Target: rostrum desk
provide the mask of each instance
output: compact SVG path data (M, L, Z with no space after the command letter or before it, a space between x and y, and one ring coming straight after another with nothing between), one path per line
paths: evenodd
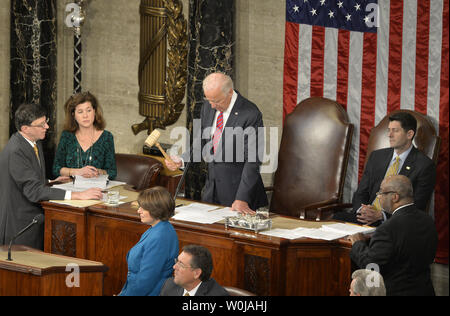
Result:
M304 238L293 240L262 235L246 230L225 228L224 224L201 224L190 222L170 220L176 230L180 244L180 251L185 244L199 244L208 248L213 256L214 267L212 277L221 285L238 287L262 296L289 295L348 295L348 290L351 279L351 264L349 256L350 244L347 240L326 241ZM44 247L46 252L71 256L102 262L109 267L104 280L104 295L118 294L126 280L127 272L126 256L130 248L134 246L148 227L140 221L135 203L129 202L113 207L102 204L85 207L76 207L48 202L42 202L45 213L45 236ZM274 215L280 220L307 222L282 216Z
M107 267L101 263L77 258L69 257L46 253L29 247L17 245L13 245L11 257L12 261L7 261L8 246L0 246L0 296L52 296L61 295L66 296L70 295L77 296L83 295L88 296L103 295L103 278Z

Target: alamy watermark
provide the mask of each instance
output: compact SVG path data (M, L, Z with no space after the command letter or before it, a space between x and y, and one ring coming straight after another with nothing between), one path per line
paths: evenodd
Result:
M80 268L78 264L72 263L70 263L66 265L66 269L65 270L66 272L70 272L66 277L65 282L67 287L70 288L76 287L80 287Z

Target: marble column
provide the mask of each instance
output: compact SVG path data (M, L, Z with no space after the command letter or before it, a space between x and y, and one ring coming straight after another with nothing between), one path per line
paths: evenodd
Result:
M47 110L47 116L50 120L46 138L44 144L47 176L50 177L55 150L56 98L56 24L56 0L11 0L11 18L10 39L11 43L10 72L10 136L16 131L14 124L14 114L21 103L38 103Z
M200 119L200 112L204 96L202 88L202 80L209 73L216 71L220 71L228 74L233 77L234 49L235 44L234 33L235 0L189 0L189 36L190 46L188 60L187 105L187 127L190 131L192 141L193 131L193 119ZM206 164L202 163L193 163L189 171L186 176L185 191L186 197L199 200L201 196L201 190L205 182L207 171Z

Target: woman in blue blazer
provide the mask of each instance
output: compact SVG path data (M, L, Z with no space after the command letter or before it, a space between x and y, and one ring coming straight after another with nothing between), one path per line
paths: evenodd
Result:
M127 253L128 271L127 280L119 296L154 296L158 295L165 280L173 274L173 265L174 259L179 255L179 244L176 232L172 225L168 221L170 217L174 215L175 204L169 192L164 187L154 187L141 192L138 197L139 208L137 212L140 216L143 223L150 225L150 227L141 237L140 241Z

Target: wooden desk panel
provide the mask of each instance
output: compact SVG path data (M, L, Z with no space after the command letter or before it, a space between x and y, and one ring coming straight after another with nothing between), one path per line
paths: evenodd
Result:
M199 244L208 248L213 255L214 269L212 276L222 285L238 287L260 295L348 295L348 288L351 280L349 246L341 241L328 242L321 240L302 239L292 240L267 236L239 229L225 229L224 224L202 224L171 220L179 238L180 248L188 244ZM104 278L105 296L119 293L126 279L127 272L126 255L130 248L137 243L141 235L149 227L141 223L136 211L137 207L128 202L117 207L108 207L102 204L91 206L84 210L74 210L62 205L44 202L46 225L45 236L45 251L50 252L56 248L48 247L56 242L52 240L56 236L53 232L54 226L47 223L57 219L76 225L75 243L58 240L58 244L65 246L63 253L71 252L73 245L77 245L76 256L86 254L88 259L103 262L109 269ZM79 249L78 244L86 245L85 252Z

